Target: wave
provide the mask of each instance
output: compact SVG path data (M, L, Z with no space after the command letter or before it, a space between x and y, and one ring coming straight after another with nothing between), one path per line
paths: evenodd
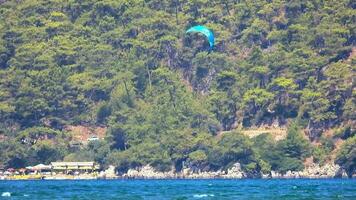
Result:
M214 194L196 194L192 196L195 198L201 198L210 197L214 197Z
M11 195L11 193L9 192L4 192L0 195L3 197L10 197Z

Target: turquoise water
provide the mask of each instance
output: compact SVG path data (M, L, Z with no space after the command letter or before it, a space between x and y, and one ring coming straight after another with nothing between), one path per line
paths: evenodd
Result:
M274 179L272 180L119 180L53 181L0 181L0 199L29 199L33 200L38 199L126 199L131 200L147 199L151 200L162 199L174 199L178 200L191 199L235 199L239 200L268 199L278 200L303 199L307 200L316 199L356 199L356 179L350 179L309 180L300 179L278 180Z

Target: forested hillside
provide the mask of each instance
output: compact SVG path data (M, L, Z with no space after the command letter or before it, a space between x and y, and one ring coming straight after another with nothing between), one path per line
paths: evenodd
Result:
M355 173L355 142L356 110L355 102L356 24L356 2L351 0L143 0L1 0L0 5L0 164L4 167L20 167L59 160L94 160L104 165L114 164L121 171L149 164L162 171L168 170L173 166L180 171L183 163L206 170L215 170L228 167L235 162L240 162L244 170L252 174L274 170L282 172L302 169L306 158L313 157L315 163L337 162L350 174ZM71 132L66 127L80 126L107 128L105 139L84 145L73 145ZM244 129L273 125L279 127L288 127L287 138L275 142L269 134L263 134L252 139L240 133ZM215 33L216 44L212 52L208 54L209 45L205 38L198 34L184 34L187 29L199 23L208 27Z

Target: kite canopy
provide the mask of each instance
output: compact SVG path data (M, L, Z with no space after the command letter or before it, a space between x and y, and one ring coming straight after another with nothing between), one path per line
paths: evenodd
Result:
M200 25L197 25L199 26L195 26L190 28L185 32L187 33L191 33L191 32L195 33L195 32L204 34L207 38L209 42L210 46L210 51L213 48L214 44L215 41L213 32L209 29L204 26Z

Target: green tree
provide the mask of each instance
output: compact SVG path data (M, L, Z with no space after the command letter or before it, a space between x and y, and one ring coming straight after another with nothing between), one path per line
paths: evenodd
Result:
M356 151L356 137L354 136L355 137L350 138L347 140L345 142L342 146L337 155L337 157L335 161L338 164L345 170L349 177L353 177L351 176L355 173L356 167L356 157L355 159Z

